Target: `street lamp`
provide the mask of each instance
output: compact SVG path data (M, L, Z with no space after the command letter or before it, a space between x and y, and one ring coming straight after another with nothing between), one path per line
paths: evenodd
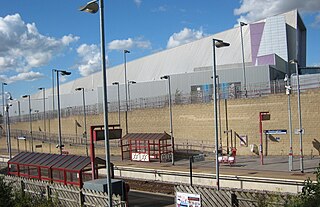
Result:
M298 61L294 59L289 61L290 64L295 64L296 73L297 83L297 87L298 103L298 107L299 125L299 134L300 140L299 138L300 144L300 170L303 174L304 170L303 157L303 150L302 135L303 131L302 124L301 109L300 92L300 85L299 76L298 65Z
M58 136L59 140L58 147L61 155L62 153L62 149L63 147L61 133L61 116L60 99L59 82L59 72L62 76L71 75L71 72L66 71L64 70L60 70L54 69L55 73L56 71L57 91L57 100L58 116Z
M2 116L4 124L6 120L5 119L5 105L4 90L4 86L8 84L3 82L2 83L2 114L3 118Z
M131 52L129 50L125 50L123 51L124 55L124 62L125 78L125 97L126 103L125 118L126 130L126 134L128 134L128 113L127 115L128 111L128 93L127 78L127 71L126 62L127 62L126 58L126 54Z
M292 88L291 88L289 75L285 74L285 78L284 78L286 93L288 96L288 109L289 127L289 138L290 142L289 157L288 163L289 165L289 171L292 171L293 169L293 156L292 143L293 145L292 136L292 122L291 109L291 105L290 96Z
M246 23L242 22L240 22L240 26L241 40L242 56L243 73L244 83L245 97L247 97L247 91L246 74L245 67L244 52L243 38L242 27L247 25Z
M9 110L10 105L11 106L13 105L7 101L12 100L13 100L11 95L8 91L7 93L8 95L6 99L6 104L5 108L6 114L6 133L7 137L8 149L9 159L13 158L12 157L11 144L10 125Z
M166 75L159 78L168 80L168 89L169 95L168 93L169 99L169 107L170 123L170 130L171 146L172 150L171 154L172 160L171 158L172 162L172 165L174 165L174 149L173 132L172 115L172 107L171 90L171 77L168 75Z
M45 97L45 88L43 87L42 87L38 88L38 89L43 92L43 114L44 112L43 118L44 134L44 139L46 139L46 112ZM51 154L51 136L49 136L49 151Z
M31 142L31 149L32 153L34 151L33 146L33 140L32 131L32 127L31 112L31 102L30 95L23 95L22 98L28 98L29 106L29 124L30 130L29 134L30 132Z
M86 116L86 112L85 97L84 88L79 87L79 88L74 89L77 91L82 91L83 106L84 120L84 130L83 135L85 139L86 152L86 156L88 156L88 151L87 136L87 127Z
M97 4L97 1L94 0L89 2L84 6L80 8L81 11L85 11L91 13L96 13L99 9L100 7L100 31L101 53L101 66L103 77L103 94L104 116L104 134L105 138L106 160L106 167L107 179L108 197L109 207L113 206L112 205L112 189L110 171L110 156L109 137L108 120L107 87L106 61L105 56L105 44L104 23L104 2L103 0L99 0L100 5ZM92 158L91 162L93 166L94 164L94 158Z
M8 84L3 82L2 83L2 120L4 125L6 125L5 109L5 103L4 92L5 94L4 90L4 86ZM9 149L9 144L7 139L7 149Z
M213 78L213 86L214 106L214 114L215 134L215 143L216 171L216 183L218 191L220 189L219 178L219 171L218 152L219 145L218 136L218 120L217 101L217 79L215 78ZM212 51L213 69L213 77L217 77L216 66L215 47L220 48L229 46L230 44L217 39L213 39Z
M118 82L113 82L112 85L117 85L117 89L118 103L118 117L119 127L120 125L120 83Z
M133 85L131 84L136 84L136 81L131 81L133 80L130 81L129 79L128 84L128 89L129 103L129 110L131 110L131 105L130 92L130 84Z

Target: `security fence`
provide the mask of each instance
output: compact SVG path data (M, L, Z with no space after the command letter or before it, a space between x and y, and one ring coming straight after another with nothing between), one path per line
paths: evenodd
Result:
M16 177L8 176L4 176L4 181L12 186L15 191L21 191L22 193L26 193L34 197L41 197L52 200L56 206L76 207L81 206L108 206L108 197L107 193L95 191L87 189L81 189L75 186L69 186L41 181ZM120 195L113 195L112 202L114 207L123 207L127 206L125 201L122 201Z
M250 98L255 98L272 94L285 94L285 82L282 80L278 80L274 81L247 85L247 91L241 90L241 85L226 85L220 84L218 88L218 99L227 99ZM190 93L183 93L177 90L171 95L173 105L184 104L209 103L212 101L212 86L207 91L203 91L201 88L194 90ZM142 109L147 108L160 108L168 106L169 100L167 95L163 96L149 97L132 99L128 100L128 110ZM309 76L301 80L300 85L301 93L308 89L315 89L320 87L320 76ZM83 115L83 106L74 106L61 109L61 117L68 117L72 116ZM86 114L89 115L103 114L103 105L101 102L96 104L86 106ZM108 102L108 112L126 111L126 106L125 101L120 101L120 109L119 104L116 100L116 102ZM10 123L19 122L29 122L29 114L24 115L16 116L10 116ZM45 114L45 119L53 119L58 117L57 110L48 110ZM44 116L44 112L38 112L36 113L32 113L31 117L31 121L43 120ZM297 89L295 76L293 75L291 83L292 92L295 93Z

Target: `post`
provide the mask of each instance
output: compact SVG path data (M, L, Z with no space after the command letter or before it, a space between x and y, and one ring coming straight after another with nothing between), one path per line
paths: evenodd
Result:
M247 91L246 74L245 67L244 52L243 37L242 26L248 25L246 23L242 22L240 22L240 26L241 40L242 57L243 73L244 85L245 97L247 97Z
M56 70L56 74L57 78L56 77L57 85L57 96L58 118L58 135L59 151L61 155L62 153L62 143L61 126L61 115L60 104L60 100L59 83L59 72L60 71Z
M297 88L298 104L298 108L299 126L299 133L300 151L300 170L303 174L304 171L303 154L303 142L302 135L303 131L302 124L301 107L300 92L300 83L299 78L298 63L299 62L295 61L296 74L297 78Z
M173 121L172 110L172 106L171 89L171 78L172 77L168 76L168 80L169 94L169 107L170 123L170 130L171 146L171 150L172 150L171 154L172 160L171 158L172 164L173 166L174 164L174 148L173 131Z
M7 135L8 151L9 155L9 159L13 158L12 157L11 144L10 126L9 111L9 106L7 102L6 107L6 121Z
M117 86L118 92L118 115L119 127L121 123L120 116L120 85L118 82Z
M192 180L192 168L193 156L190 156L189 158L189 162L190 176L190 186L192 186L193 185Z
M217 103L217 90L216 92L217 87L217 83L216 76L217 76L216 71L216 66L215 49L215 45L216 41L217 40L213 39L212 51L213 65L213 87L214 105L214 117L215 135L215 150L216 168L216 183L218 191L220 189L219 178L219 171L218 152L219 144L218 141L218 124Z
M265 164L263 162L263 148L262 144L263 140L262 136L263 138L262 125L262 112L260 112L259 115L259 124L260 140L259 150L260 152L260 163L261 165Z
M108 111L107 90L107 80L106 69L105 52L104 21L104 0L100 0L100 28L101 36L100 34L101 42L101 55L103 78L103 87L104 107L104 132L105 140L106 160L106 167L108 183L108 199L109 207L112 207L112 188L110 170L110 152L109 139L108 118Z
M227 138L226 136L227 140L227 154L229 154L229 138L228 134L229 136L228 121L227 106L227 99L224 99L225 107L225 111L226 125L226 134Z
M293 154L292 143L293 145L292 136L292 123L291 106L291 99L290 101L291 87L290 78L286 73L284 80L286 84L285 86L286 90L286 94L288 95L288 112L289 130L289 139L290 143L288 164L289 164L289 171L292 171L293 169Z
M86 11L92 13L96 13L100 8L100 31L101 53L101 66L103 77L102 76L103 86L103 102L104 122L104 128L106 159L106 166L107 182L108 204L109 207L112 207L112 189L110 173L110 156L109 139L108 118L108 111L107 90L107 82L106 67L105 50L104 17L104 2L105 1L101 0L99 1L100 5L98 5L96 1L92 1L88 2L86 6L85 6L79 9L82 11Z
M82 88L82 94L83 102L84 118L84 132L83 134L85 138L86 152L86 156L88 156L88 150L87 135L87 127L86 112L86 108L85 99L85 95L84 88Z
M124 50L124 62L125 78L125 101L126 99L125 103L126 101L125 117L126 135L127 133L128 135L128 91L127 78L127 74L126 59L126 54L131 52L127 50Z

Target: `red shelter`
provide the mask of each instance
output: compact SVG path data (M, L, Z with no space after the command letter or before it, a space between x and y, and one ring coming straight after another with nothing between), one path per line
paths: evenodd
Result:
M44 180L45 181L62 183L66 185L74 185L82 187L84 181L91 180L91 171L92 173L90 157L81 156L75 155L69 155L51 154L45 153L25 152L21 152L8 161L8 175L12 175L32 179ZM100 158L96 158L95 163L97 167L96 169L105 168L105 161Z
M171 139L170 135L164 132L165 133L129 133L124 136L121 140L121 144L122 160L127 159L134 161L144 161L149 162L153 161L166 162L171 161L172 146L171 145Z

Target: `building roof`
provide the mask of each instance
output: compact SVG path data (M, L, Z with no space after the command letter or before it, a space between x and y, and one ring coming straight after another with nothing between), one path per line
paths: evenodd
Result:
M122 139L124 140L133 141L155 141L166 140L170 139L170 135L165 132L163 133L129 133L125 135Z
M46 153L26 152L21 152L8 161L8 164L14 164L25 165L41 167L46 168L60 169L74 171L79 171L83 169L88 165L91 163L90 158L90 157L81 156L75 155L68 155L52 154ZM98 164L102 164L106 165L104 160L100 158L96 158L96 163Z

